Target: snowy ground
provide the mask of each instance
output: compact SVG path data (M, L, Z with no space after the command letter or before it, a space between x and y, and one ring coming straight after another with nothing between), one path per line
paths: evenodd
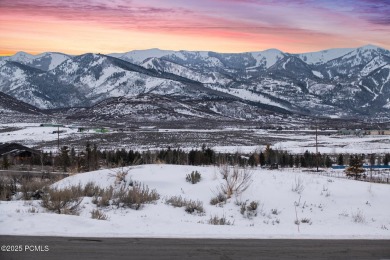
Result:
M304 173L298 170L272 170L257 169L253 170L253 184L239 197L234 196L224 204L217 206L210 205L210 199L216 195L218 187L222 181L218 167L202 167L163 165L144 165L129 168L126 183L132 180L141 182L156 190L162 197L154 204L148 204L139 210L113 206L101 209L108 216L108 220L99 220L91 219L91 211L97 208L90 198L85 197L82 202L80 216L60 215L49 212L42 208L39 201L0 201L0 235L42 235L65 236L121 237L236 238L317 238L390 239L390 209L389 205L390 185L369 183L351 180L321 176L311 173ZM103 188L125 184L116 182L116 173L124 169L112 169L78 174L64 179L52 185L60 188L79 184L84 185L91 181ZM187 214L183 208L175 208L165 203L167 198L179 195L189 199L202 201L205 210L205 214ZM257 201L259 205L256 216L249 218L242 215L236 202ZM208 224L208 220L213 216L224 217L234 225L217 226ZM198 184L186 183L185 176L195 170L201 173L202 179ZM303 186L300 194L292 190L299 182ZM298 226L293 222L304 219L310 223L302 223Z

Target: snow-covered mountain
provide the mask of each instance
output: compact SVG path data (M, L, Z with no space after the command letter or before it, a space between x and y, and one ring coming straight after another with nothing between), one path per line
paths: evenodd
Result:
M23 115L24 114L41 115L45 112L29 104L20 101L15 98L1 92L0 93L0 115L3 116L5 115L14 116L17 114Z
M165 120L173 121L177 120L196 119L221 120L253 120L261 122L265 122L271 118L278 119L276 112L270 112L270 107L251 104L237 100L224 98L220 98L199 100L180 100L166 96L151 94L144 94L134 97L122 97L110 98L96 104L88 108L79 108L74 110L73 114L68 117L70 119L101 121L113 121L118 120L128 122L141 122Z
M0 60L0 90L23 101L41 108L51 108L100 105L102 108L105 99L124 97L131 100L144 95L155 95L175 100L169 104L188 102L192 106L203 101L228 102L236 102L234 107L239 110L239 106L255 106L274 111L336 117L346 117L366 115L390 118L390 51L370 45L358 48L325 50L317 52L298 54L291 54L272 49L264 51L229 54L203 51L169 51L154 49L105 55L89 53L77 56L55 53L46 53L34 56L22 52ZM194 114L199 108L193 107Z
M9 61L13 61L32 67L45 71L51 70L55 68L60 64L66 60L70 58L70 56L65 54L54 52L48 52L37 55L33 55L23 52L19 52L14 55L8 57L4 57L0 60Z

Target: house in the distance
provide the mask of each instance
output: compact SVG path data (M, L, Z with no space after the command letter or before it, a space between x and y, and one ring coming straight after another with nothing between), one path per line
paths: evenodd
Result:
M380 130L366 130L365 133L367 135L390 135L390 130L378 129Z
M14 164L24 163L29 161L31 157L35 155L39 156L41 151L35 150L17 143L0 143L0 158L4 158L5 157Z

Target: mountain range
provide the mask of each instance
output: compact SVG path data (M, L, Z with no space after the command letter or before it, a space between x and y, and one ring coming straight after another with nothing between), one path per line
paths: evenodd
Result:
M258 120L262 114L271 112L337 118L350 117L359 117L390 118L390 51L373 45L368 45L358 48L334 49L310 53L292 54L273 49L257 52L250 52L233 54L202 51L168 51L155 49L108 54L109 55L88 53L76 56L53 52L34 55L20 52L12 56L0 57L0 91L37 108L33 112L42 109L84 107L78 110L72 109L79 118L92 116L97 119L109 116L115 111L115 115L120 116L134 115L140 113L153 114L153 108L161 112L160 118L166 118L165 113L176 118L189 115L197 117L232 117L247 120ZM144 109L138 110L141 103Z

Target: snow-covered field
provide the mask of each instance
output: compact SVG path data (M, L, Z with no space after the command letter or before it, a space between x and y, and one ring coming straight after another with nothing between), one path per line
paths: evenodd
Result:
M0 202L0 235L42 235L65 236L118 237L237 238L317 238L390 239L390 209L389 205L390 185L369 183L351 180L320 176L313 173L305 173L299 170L276 170L252 169L252 183L247 190L239 196L234 196L218 206L210 205L210 200L217 195L219 185L224 181L220 174L220 169L216 167L204 167L161 165L143 165L134 167L95 171L73 175L52 185L61 189L71 185L84 185L90 181L103 188L112 186L117 189L122 185L128 185L130 180L141 182L160 194L160 199L154 204L146 204L139 210L114 206L99 208L108 216L107 220L91 219L91 211L98 207L92 203L92 198L85 197L81 204L79 215L61 215L49 212L40 205L40 201L25 201L17 200ZM185 212L184 208L177 208L166 204L166 199L172 196L180 196L184 198L203 202L204 214L190 214ZM247 202L247 206L252 201L258 202L257 216L248 217L241 214L238 202ZM215 216L224 217L233 225L208 225L209 219ZM197 170L201 175L201 181L195 185L186 181L186 175ZM124 182L118 182L116 177L117 173L129 169ZM298 191L292 191L300 185ZM296 224L297 218L300 225Z
M179 147L184 150L199 149L196 145L188 142L188 140L180 140L184 132L188 136L194 134L193 138L197 138L197 133L205 133L204 142L207 143L207 138L215 138L216 133L222 136L227 132L237 134L236 143L242 141L243 145L237 144L233 146L219 145L211 147L218 152L238 152L249 153L264 151L265 145L258 145L254 144L249 146L244 144L248 140L240 140L241 133L258 140L259 144L270 138L278 141L271 143L272 148L302 154L307 150L311 152L315 152L315 136L314 132L310 133L306 130L300 131L282 131L278 132L265 130L253 129L226 128L226 129L158 129L158 133L164 141L164 135L175 135L176 144L168 143L155 143L155 146L146 146L142 144L144 140L141 138L132 139L128 142L117 144L118 140L112 142L112 147L126 147L138 150L155 150L161 147L166 147L170 146L174 148ZM368 136L370 135L359 137L352 135L348 136L333 134L331 135L320 135L318 138L319 152L323 154L335 153L346 153L353 154L390 153L390 136L386 135ZM32 146L40 145L45 142L53 141L57 140L57 134L52 134L59 129L56 127L40 127L39 124L23 123L15 124L0 124L0 142L19 142L25 145ZM78 140L89 139L92 135L97 133L92 129L82 133L78 133L76 128L60 127L59 130L64 132L60 134L60 140ZM110 132L101 135L100 137L109 140L111 135L116 132ZM139 129L141 134L143 129ZM206 136L210 133L209 137Z

